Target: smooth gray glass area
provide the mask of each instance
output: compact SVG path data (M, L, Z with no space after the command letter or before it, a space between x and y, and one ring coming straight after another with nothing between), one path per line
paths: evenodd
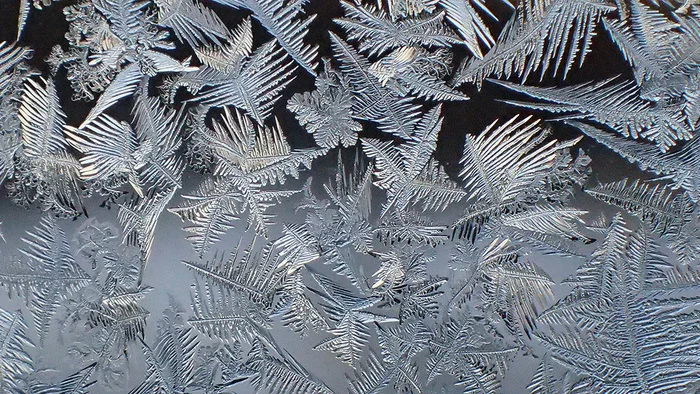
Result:
M0 5L0 393L35 394L418 393L694 393L700 389L700 156L695 135L700 119L700 7L695 0L9 0Z

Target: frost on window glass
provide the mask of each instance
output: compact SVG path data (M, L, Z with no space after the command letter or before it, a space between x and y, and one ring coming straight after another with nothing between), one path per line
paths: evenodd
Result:
M132 393L136 394L311 393L691 393L700 389L700 149L694 134L700 125L700 2L696 0L11 0L0 2L0 329L0 392L22 394Z

